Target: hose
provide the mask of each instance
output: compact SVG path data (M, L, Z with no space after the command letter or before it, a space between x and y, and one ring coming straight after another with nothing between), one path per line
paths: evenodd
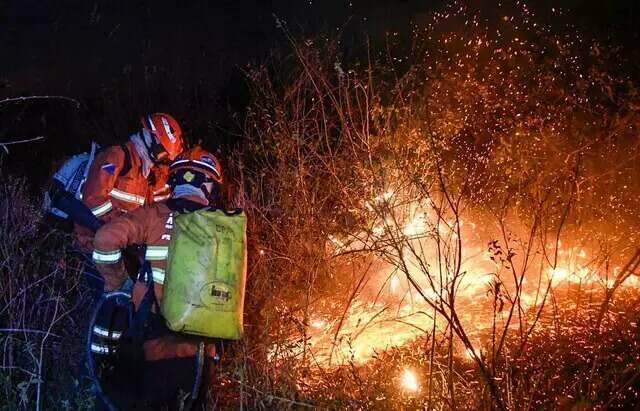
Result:
M196 374L194 382L189 399L185 405L183 409L187 411L191 410L197 397L200 387L202 380L202 376L204 367L205 355L205 345L202 340L199 344L196 359Z

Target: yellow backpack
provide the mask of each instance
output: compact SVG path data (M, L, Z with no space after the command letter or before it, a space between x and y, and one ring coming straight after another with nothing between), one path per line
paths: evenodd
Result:
M171 330L190 334L227 339L241 339L243 331L243 311L246 277L246 215L241 211L199 210L194 212L177 216L169 248L168 261L161 308L161 312Z

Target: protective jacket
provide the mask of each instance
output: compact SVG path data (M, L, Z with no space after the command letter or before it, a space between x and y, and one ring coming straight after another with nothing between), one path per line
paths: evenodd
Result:
M105 279L105 291L111 291L118 288L123 284L127 277L122 258L122 249L132 244L146 244L145 259L150 262L156 287L155 292L158 299L162 298L162 286L164 279L169 246L175 213L163 202L149 207L143 207L114 219L98 230L94 239L94 245L93 258L96 266Z
M92 212L100 220L107 222L122 214L136 209L144 205L166 200L169 195L169 188L167 184L168 172L168 166L154 167L151 175L146 178L142 171L142 160L133 143L129 142L120 146L111 146L98 153L90 168L83 190L82 201ZM88 251L93 249L93 232L76 224L76 233L78 242L81 248Z
M122 249L133 244L146 244L145 259L149 261L153 272L154 287L156 299L161 302L170 241L176 215L176 211L172 210L166 203L160 203L149 207L143 207L114 219L98 230L94 240L93 258L97 268L103 276L105 281L105 289L109 291L120 287L125 281L127 277L122 258ZM144 344L145 358L149 361L172 358L192 357L197 353L197 345L191 338L177 334L170 334L147 340ZM134 285L132 299L136 308L140 305L147 288L146 284L138 282ZM212 346L207 348L210 356L214 355L211 351L216 349Z

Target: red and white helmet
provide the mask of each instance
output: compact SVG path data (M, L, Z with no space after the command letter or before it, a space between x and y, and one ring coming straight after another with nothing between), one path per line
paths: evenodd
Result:
M172 161L183 152L184 146L181 127L177 121L171 115L164 113L153 113L141 118L143 128L154 136L159 147L150 146L150 153L155 162L167 159Z
M206 179L220 184L222 183L222 175L219 161L217 159L213 154L205 150L201 146L196 146L191 149L180 156L171 164L170 169L171 174L175 173L181 170L188 169L195 172L203 173L206 177Z
M201 190L204 196L208 201L210 206L220 207L221 203L221 185L223 181L221 171L220 164L214 155L198 146L196 146L176 159L170 166L170 172L169 183L175 195L180 186L188 185Z

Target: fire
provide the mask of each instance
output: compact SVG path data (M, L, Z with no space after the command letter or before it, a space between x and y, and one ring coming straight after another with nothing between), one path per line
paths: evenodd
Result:
M547 271L549 278L553 279L554 282L559 282L565 280L569 277L569 273L568 269L559 267L557 268L549 268Z
M397 292L399 288L400 282L399 278L395 274L391 277L390 284L390 289L391 293L395 293Z
M425 217L423 213L419 213L410 221L405 225L403 231L405 235L411 237L420 235L424 233L425 229Z
M490 225L479 218L465 217L465 221L442 215L422 203L408 200L401 189L390 189L365 204L373 210L383 202L393 201L403 205L391 205L386 203L381 207L393 213L371 220L369 233L355 233L352 238L329 237L329 253L336 254L345 250L356 251L391 237L405 245L394 262L388 258L375 259L366 280L347 305L333 310L326 308L311 311L313 315L307 330L308 341L304 349L310 349L317 364L332 366L353 362L363 364L382 351L407 344L426 334L435 327L437 332L443 332L447 329L446 320L434 312L432 304L438 304L447 298L447 284L450 274L446 271L438 274L438 256L433 237L437 236L442 241L449 241L448 246L456 246L459 235L461 246L461 260L456 299L460 321L469 331L469 336L476 340L474 346L481 350L480 335L492 328L492 306L496 311L496 327L504 326L505 313L512 307L502 293L515 294L516 284L508 266L521 264L521 257L517 251L510 261L499 262L505 258L505 245L501 244L500 254L486 253L485 239L495 235ZM531 269L526 272L520 283L522 288L517 301L521 309L515 311L525 317L543 303L543 290L548 282L554 290L580 285L581 289L602 287L603 284L612 285L612 280L604 281L595 267L590 266L587 257L590 253L586 245L581 243L572 244L566 239L544 244L548 254L557 250L558 258L553 267L543 257L534 258ZM416 388L417 381L412 371L407 370L403 375L403 385ZM499 295L489 293L498 277L500 282ZM468 360L473 358L473 352L463 349L459 354ZM639 281L632 279L625 282L624 286L635 286ZM344 260L344 267L354 268L352 260ZM516 322L511 322L508 327L517 327ZM336 317L337 312L345 314Z
M315 319L310 322L311 327L312 327L316 329L321 329L325 328L326 324L326 321L319 319Z
M420 391L420 387L417 376L413 370L407 368L403 370L401 378L401 386L404 390L408 392L415 393Z
M475 357L475 351L469 348L466 348L464 352L464 357L468 360L473 360Z
M292 174L321 188L329 175L336 187L327 198L322 190L307 195L306 184L295 184L304 211L281 221L297 222L295 234L305 234L307 216L314 215L312 228L321 228L299 243L285 235L283 249L291 251L286 267L298 273L289 293L282 292L283 305L289 303L292 320L277 330L279 354L297 365L300 359L317 368L363 365L364 370L390 358L403 362L396 381L407 392L420 391L418 362L426 369L446 354L451 364L461 361L469 371L476 361L492 370L511 366L509 354L548 332L559 337L577 321L594 315L608 287L638 287L640 277L629 277L620 285L621 268L636 245L638 216L635 196L618 197L622 181L635 184L627 151L636 151L635 117L612 123L618 114L605 109L612 96L602 95L607 104L589 100L604 86L585 79L571 53L571 45L547 42L529 44L529 36L519 36L506 44L502 39L480 38L462 45L464 35L447 27L444 44L426 41L425 59L420 58L396 87L374 95L375 109L364 111L345 106L344 113L366 120L367 127L353 131L352 120L337 119L336 154L331 137L321 150L310 146L313 161L301 164ZM322 164L319 182L314 179L315 163ZM430 382L439 369L429 368ZM431 357L431 365L417 361ZM558 44L557 53L547 51ZM358 69L352 79L358 84ZM564 65L556 66L556 55ZM283 171L292 168L284 161ZM307 293L301 302L302 286ZM416 369L402 368L413 363Z

